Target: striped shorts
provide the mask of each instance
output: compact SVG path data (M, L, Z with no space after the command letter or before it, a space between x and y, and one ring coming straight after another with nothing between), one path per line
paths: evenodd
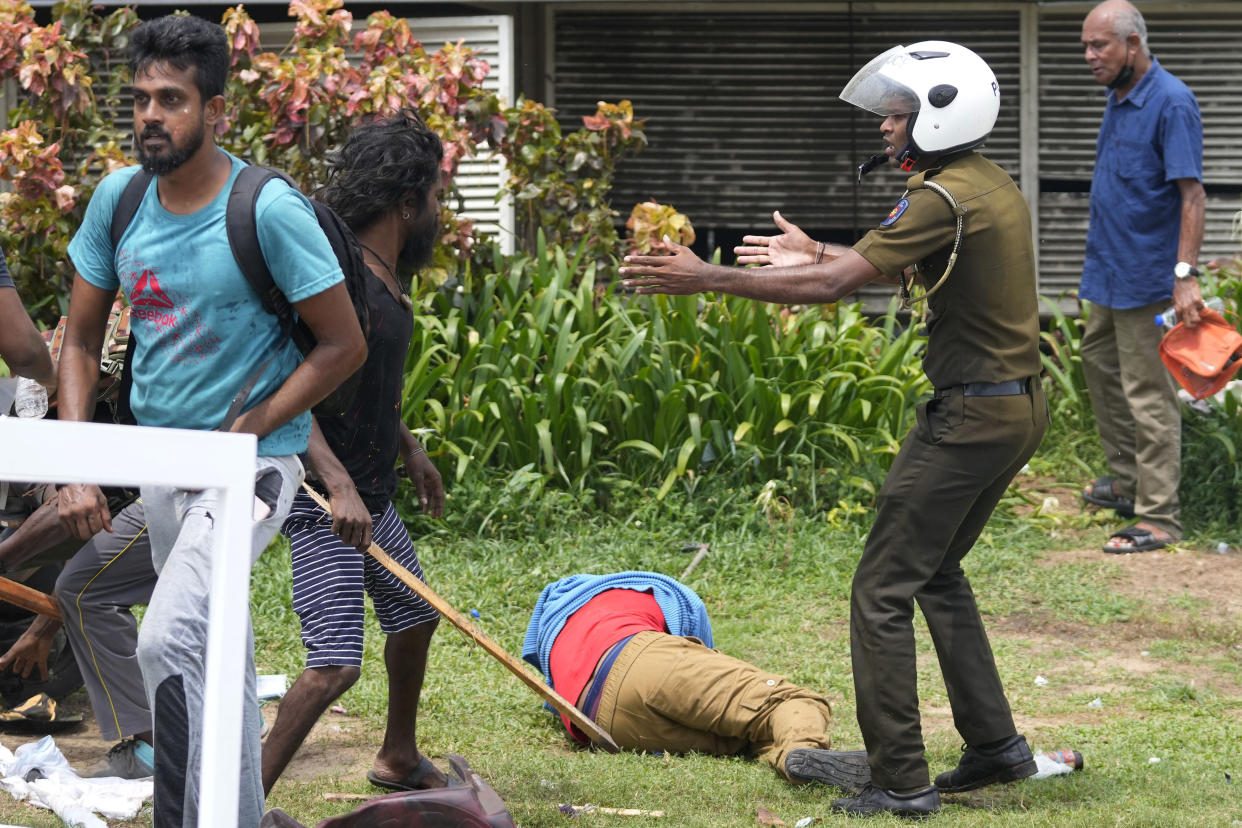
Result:
M306 667L361 666L363 652L364 592L370 596L383 633L393 634L437 619L439 614L371 556L343 543L331 529L331 518L304 492L298 493L281 531L290 539L293 579L293 607L302 624L302 640L308 651ZM412 540L391 502L384 511L373 515L373 542L420 580L425 580Z

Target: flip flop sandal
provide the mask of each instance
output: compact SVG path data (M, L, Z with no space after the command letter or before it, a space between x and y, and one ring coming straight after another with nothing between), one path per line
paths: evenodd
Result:
M1113 510L1123 517L1134 517L1134 502L1130 499L1115 495L1113 489L1114 477L1104 476L1091 481L1090 487L1082 493L1082 499L1090 504Z
M1103 551L1112 554L1124 554L1162 549L1167 547L1168 542L1157 539L1151 531L1137 526L1131 526L1117 531L1110 536L1110 542L1103 545ZM1130 543L1115 545L1111 543L1112 539L1124 539Z
M367 778L370 783L378 787L394 791L419 791L428 789L419 784L430 774L435 773L438 769L430 759L423 757L418 766L401 780L392 780L381 778L372 770L367 773Z

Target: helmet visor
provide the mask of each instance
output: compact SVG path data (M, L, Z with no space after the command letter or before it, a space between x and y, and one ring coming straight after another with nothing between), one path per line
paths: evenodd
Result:
M906 77L910 71L909 65L913 60L902 46L896 46L874 58L854 75L841 92L839 98L847 103L881 116L913 113L920 109L920 96L899 78Z

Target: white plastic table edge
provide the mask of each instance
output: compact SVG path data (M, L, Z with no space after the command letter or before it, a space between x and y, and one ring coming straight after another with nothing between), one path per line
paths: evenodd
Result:
M205 828L237 825L242 718L242 681L248 612L251 534L250 530L257 438L253 435L0 417L0 479L15 481L46 481L136 486L143 484L222 489L222 507L216 521L210 590L213 597L232 596L233 600L210 601L200 776L198 825ZM247 611L237 612L238 600Z

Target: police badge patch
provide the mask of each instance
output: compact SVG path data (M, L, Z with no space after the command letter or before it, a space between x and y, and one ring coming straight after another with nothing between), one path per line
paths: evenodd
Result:
M909 206L909 200L902 197L892 209L888 215L879 225L883 227L893 225Z

